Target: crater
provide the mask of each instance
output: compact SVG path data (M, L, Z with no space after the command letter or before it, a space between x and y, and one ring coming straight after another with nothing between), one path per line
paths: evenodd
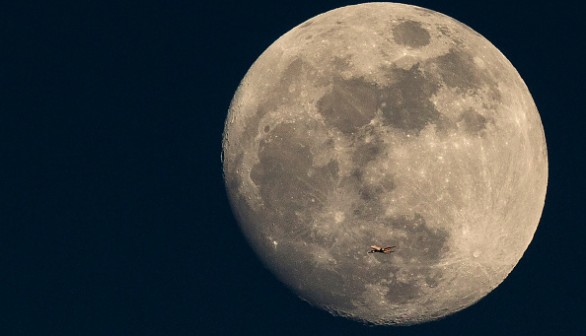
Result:
M405 21L393 28L393 35L394 41L398 44L413 48L419 48L428 45L430 42L430 35L428 31L422 27L420 23L415 21Z

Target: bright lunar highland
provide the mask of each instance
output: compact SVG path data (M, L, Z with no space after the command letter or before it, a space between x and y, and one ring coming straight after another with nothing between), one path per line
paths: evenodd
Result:
M532 240L544 205L548 172L546 144L541 119L526 85L510 62L484 37L450 17L418 7L388 3L372 3L335 9L300 24L275 41L254 63L236 91L226 122L223 143L225 181L233 210L246 237L265 264L301 298L332 313L368 323L408 325L441 318L472 305L498 286L511 272ZM372 245L397 246L392 254L367 253Z

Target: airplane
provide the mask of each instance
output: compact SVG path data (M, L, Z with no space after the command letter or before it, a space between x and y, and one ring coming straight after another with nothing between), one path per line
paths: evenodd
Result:
M373 245L372 244L370 252L369 250L368 253L375 253L375 252L387 254L394 252L393 248L397 247L395 246L384 247L384 248L377 245Z

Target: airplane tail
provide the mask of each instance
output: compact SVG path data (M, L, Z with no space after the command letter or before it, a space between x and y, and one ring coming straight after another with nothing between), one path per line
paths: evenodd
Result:
M384 253L388 254L393 252L395 251L391 250L397 246L388 246L390 247L386 247L383 249Z

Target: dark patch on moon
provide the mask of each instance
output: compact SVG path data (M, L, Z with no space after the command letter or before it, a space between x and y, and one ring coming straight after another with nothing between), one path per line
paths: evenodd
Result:
M339 261L335 264L320 265L316 263L314 251L310 249L296 249L293 247L288 247L284 252L278 251L282 258L288 258L292 254L298 257L293 262L295 266L283 270L283 281L290 284L297 292L302 299L308 298L312 298L309 303L320 303L324 307L338 312L351 311L356 308L352 299L348 298L359 298L362 288L356 287L356 283L362 275L367 274L365 269L356 264L347 262L348 256L343 253L344 250L329 249L332 258Z
M431 123L438 124L445 122L442 114L437 111L434 105L431 101L431 97L437 91L439 87L436 81L431 78L427 78L420 69L419 65L417 64L407 70L396 68L391 69L387 74L393 84L383 89L380 93L381 107L385 124L410 133L418 133Z
M287 96L292 96L289 92L289 87L293 84L300 82L301 78L303 78L303 69L306 64L299 58L295 58L289 65L285 70L282 75L278 87L279 93L283 93Z
M331 90L320 98L317 103L319 113L325 118L327 123L331 124L344 133L349 134L356 132L361 127L369 123L374 117L377 107L377 101L376 91L373 85L369 84L358 78L347 80L337 77L335 77L331 85Z
M449 53L406 69L393 67L384 69L390 82L387 86L377 86L361 78L344 79L339 77L333 79L329 91L320 98L317 103L318 112L324 117L325 121L347 135L352 135L367 127L378 111L382 112L383 123L395 129L416 135L428 125L433 123L439 133L454 126L445 116L436 109L431 99L443 84L466 91L478 89L488 84L491 94L498 101L499 97L494 85L477 70L470 56L451 50ZM467 111L457 122L462 122L465 131L475 134L481 132L488 121L484 116ZM364 145L366 151L356 160L366 160L377 155L380 148L375 144ZM335 63L336 68L346 68L346 60L338 59Z
M331 66L332 66L334 72L338 73L346 71L351 71L351 57L349 56L344 57L336 56L335 56L331 62Z
M433 265L435 262L439 262L442 258L442 254L446 252L446 243L449 237L449 233L445 230L433 229L428 226L424 217L417 213L410 217L404 216L393 217L389 220L391 228L408 233L402 243L404 245L401 249L403 257L407 259L412 258L419 261L426 261Z
M449 236L447 231L430 228L426 223L425 219L419 213L411 217L401 216L390 219L390 226L399 232L405 232L404 238L398 242L401 256L408 263L415 259L414 265L409 265L399 266L391 264L391 273L394 275L389 286L389 291L386 296L389 302L399 304L418 299L422 295L421 286L434 287L440 282L442 275L441 271L432 267L441 261L448 248L447 243ZM418 267L417 262L425 262L425 266L426 272L423 281L416 281L416 278L408 279L411 273L419 273L420 271L413 272L411 267ZM397 279L397 274L403 271L402 280Z
M439 87L437 81L424 75L417 64L409 69L392 68L386 70L392 84L385 87L379 87L360 78L345 79L337 77L332 82L330 91L319 99L317 105L319 113L325 118L326 122L346 134L353 134L366 125L373 119L377 110L381 109L384 124L409 133L418 133L430 123L434 123L441 127L446 121L445 117L436 110L431 98Z
M428 31L421 26L421 23L414 21L405 21L394 27L393 32L393 36L394 40L397 44L407 46L407 47L418 48L428 45L430 42L430 35Z
M352 221L378 221L385 210L382 203L383 196L395 189L395 185L390 177L386 178L382 183L371 183L364 177L364 162L353 162L353 167L349 176L343 178L339 186L345 193L356 196L351 205Z
M357 144L352 156L352 160L355 164L362 165L374 160L382 153L383 149L383 145L373 142L367 143Z
M351 138L353 150L351 159L354 164L358 166L363 166L372 161L376 160L384 151L385 146L377 132L377 128L369 124L365 126Z
M500 98L495 83L484 73L478 69L469 54L452 49L446 54L415 65L408 69L393 67L383 69L387 74L390 84L384 87L375 85L361 78L344 79L339 77L333 79L329 91L320 98L317 103L318 112L323 116L326 122L348 135L355 134L368 125L378 111L382 112L383 123L393 128L416 135L429 124L434 124L438 133L454 127L453 122L437 110L431 99L443 84L466 92L488 87L491 95L497 102ZM490 120L474 111L466 111L456 122L464 131L478 136ZM355 160L367 160L379 153L376 145L365 145L366 152ZM336 68L347 68L346 61L338 58L334 64Z
M443 272L439 269L431 269L425 278L425 283L429 288L433 288L437 287L440 283L443 277Z
M358 192L360 199L365 201L366 202L379 202L381 196L384 192L384 191L383 187L379 185L375 185L365 184L366 185L362 185L359 189Z
M265 211L270 212L273 220L290 224L290 232L294 235L306 231L311 222L313 214L320 210L324 196L332 191L338 178L338 167L337 162L333 161L322 167L315 167L309 145L304 139L299 129L306 129L306 125L286 124L279 124L261 141L258 155L260 162L253 166L250 177L259 188L264 203Z
M308 65L299 58L296 58L291 61L287 67L282 73L278 81L277 80L271 88L271 94L267 94L262 97L263 99L259 106L259 118L261 118L264 114L292 101L297 98L295 95L291 94L289 90L291 86L302 85L302 84Z
M483 72L475 64L472 58L468 53L459 51L456 49L451 49L449 52L429 61L437 69L435 69L440 75L442 80L447 86L464 90L477 89L484 85L489 81L487 76L482 76Z
M459 128L463 129L466 132L473 135L478 135L484 130L485 130L488 122L487 118L472 109L468 109L461 114L456 122Z

